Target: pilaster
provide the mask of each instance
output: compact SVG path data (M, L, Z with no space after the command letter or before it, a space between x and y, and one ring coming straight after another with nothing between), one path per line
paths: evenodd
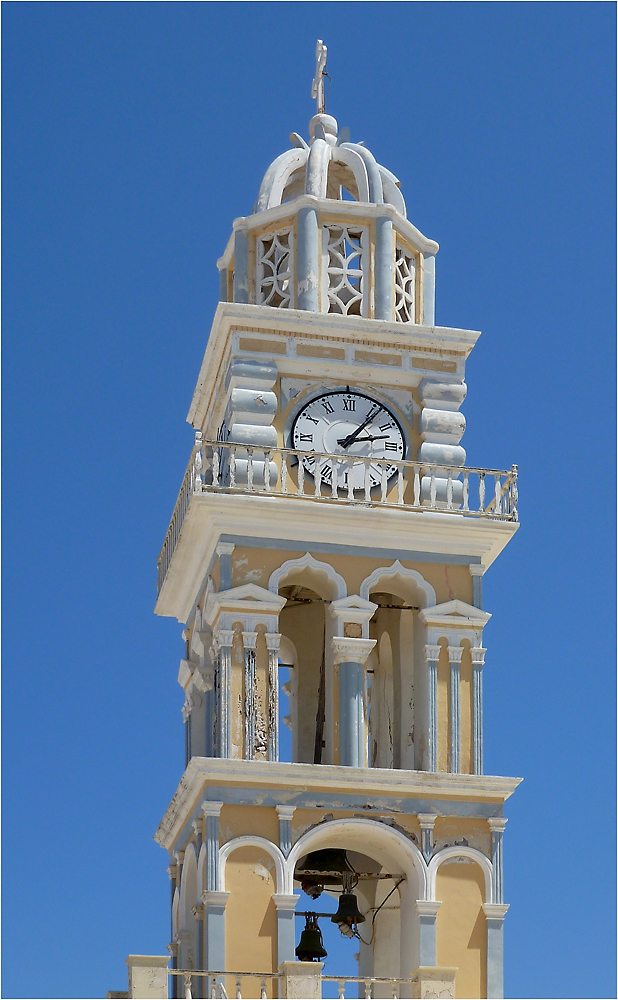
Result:
M471 563L469 567L472 579L473 593L473 606L481 610L483 605L482 596L482 581L484 573L484 567L479 563L475 564Z
M482 647L472 647L471 651L472 667L472 696L473 704L472 708L473 720L473 774L483 774L483 668L486 649Z
M201 897L204 908L205 950L204 960L206 968L216 972L225 970L226 964L225 939L225 912L226 904L230 894L226 892L204 890ZM212 985L209 978L207 985L206 995L211 996ZM223 984L223 978L217 978L217 982Z
M292 846L291 822L295 811L295 807L286 805L278 805L275 807L279 820L279 845L283 855L287 858Z
M504 918L508 909L508 904L493 904L483 904L486 919L487 935L487 994L488 1000L503 1000L503 930Z
M507 820L505 817L493 817L488 819L488 823L491 833L492 877L492 903L503 904L503 835Z
M424 648L424 653L427 666L427 770L431 772L437 771L437 734L438 730L437 709L437 674L438 662L441 646L426 644Z
M460 746L461 742L460 725L460 666L463 653L463 647L448 646L448 651L450 667L450 719L451 723L450 736L450 772L455 773L460 773Z
M419 813L418 817L421 828L421 850L426 863L429 863L433 853L433 833L436 817L436 815L432 814Z
M435 966L437 950L436 943L436 917L442 901L417 900L416 905L420 926L419 931L420 935L419 958L421 966Z
M219 801L212 801L208 800L202 803L201 810L205 820L206 866L205 875L206 891L217 891L219 887L219 818L223 803Z
M293 962L295 958L295 926L294 922L295 914L295 907L300 897L299 895L273 894L272 898L277 910L277 965L286 962Z

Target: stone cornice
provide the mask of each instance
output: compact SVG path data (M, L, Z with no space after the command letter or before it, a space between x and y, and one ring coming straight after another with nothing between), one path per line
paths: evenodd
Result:
M256 791L270 789L279 793L295 794L300 788L311 791L334 793L352 789L368 801L375 797L428 798L468 800L477 799L503 803L514 791L522 779L496 776L442 773L375 768L360 768L310 764L193 757L155 835L155 839L163 848L170 849L184 826L209 789L254 787ZM202 810L210 803L202 802Z

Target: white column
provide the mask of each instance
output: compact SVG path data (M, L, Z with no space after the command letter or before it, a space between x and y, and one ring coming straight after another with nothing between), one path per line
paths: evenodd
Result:
M268 651L268 718L267 722L268 732L268 759L272 761L279 761L279 695L278 654L281 638L281 633L266 633L265 637Z
M503 996L503 928L504 918L509 906L504 904L491 903L482 905L486 917L487 937L487 1000L502 1000Z
M218 650L218 660L216 672L216 712L217 716L216 723L217 742L216 753L219 758L229 758L231 754L230 729L230 712L231 660L234 632L230 630L219 630L212 636L215 646Z
M470 564L469 568L472 579L473 591L473 598L472 603L474 607L482 610L482 579L484 572L484 567L480 564Z
M451 721L450 744L450 772L455 773L460 773L460 666L464 648L448 646L448 651L450 666L450 711Z
M365 683L364 664L376 643L376 639L366 639L337 636L330 639L334 655L334 666L339 665L339 764L346 766L362 767L366 765L365 698Z
M492 877L492 903L503 904L503 834L507 821L505 817L492 817L488 819L488 823L491 833Z
M473 705L472 709L473 719L473 774L483 774L483 668L486 649L481 647L472 647L471 651L472 667L472 687Z
M256 659L257 632L242 631L245 661L244 678L244 712L245 734L245 758L250 760L254 759L255 753L255 695L256 673L255 669Z
M295 962L295 907L300 897L299 895L273 894L272 898L277 910L277 966L284 962Z
M438 731L437 708L437 672L438 662L441 646L426 644L424 649L427 666L427 770L431 772L437 771L437 737Z

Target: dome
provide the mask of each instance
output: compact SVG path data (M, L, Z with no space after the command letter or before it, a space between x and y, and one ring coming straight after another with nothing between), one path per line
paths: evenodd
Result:
M349 128L339 130L336 118L322 113L314 115L309 124L310 139L307 143L297 132L290 136L293 148L279 155L268 169L263 179L253 214L267 211L304 195L312 196L319 199L350 200L373 205L391 205L401 216L406 217L406 208L398 179L388 170L380 164L362 142L354 143L350 141Z

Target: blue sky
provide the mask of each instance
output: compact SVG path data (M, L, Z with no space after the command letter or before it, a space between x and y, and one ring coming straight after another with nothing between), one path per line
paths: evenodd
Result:
M614 596L613 531L616 485L614 469L614 3L97 3L4 3L4 996L8 998L97 998L124 986L127 953L163 953L169 938L167 857L151 838L183 771L183 739L177 670L182 651L179 624L153 616L157 557L189 454L192 436L185 419L217 299L216 259L225 247L233 218L251 211L266 166L287 147L290 131L307 132L316 37L329 46L329 111L401 179L411 222L442 246L437 260L437 323L484 331L468 363L465 443L469 465L521 468L521 531L485 578L486 636L486 771L526 778L509 804L505 841L506 991L510 998L614 997ZM331 972L349 967L351 946L331 949Z

